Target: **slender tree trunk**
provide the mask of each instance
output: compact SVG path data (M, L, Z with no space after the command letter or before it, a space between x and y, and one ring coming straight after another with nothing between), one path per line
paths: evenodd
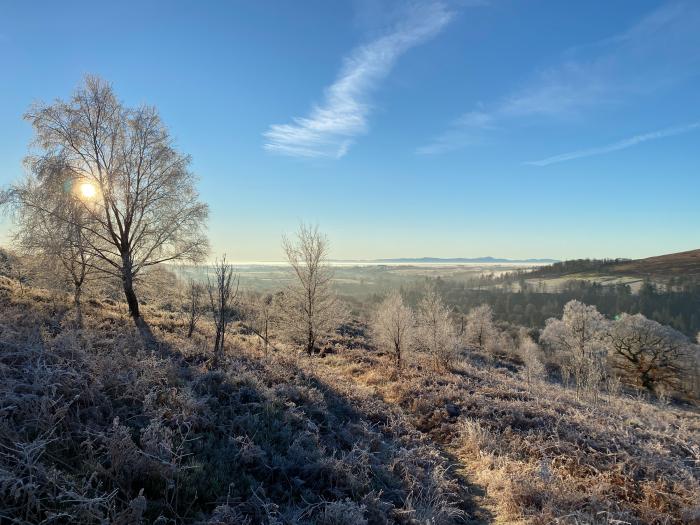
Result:
M127 262L125 262L122 274L123 287L130 313L134 321L138 321L140 317L139 305L138 300L133 288L133 276L131 272L131 265Z
M315 339L312 328L311 330L310 328L308 333L307 348L307 352L309 356L313 355L314 348L315 344Z
M268 320L266 319L264 323L264 335L265 333L264 341L264 353L266 357L268 354L268 348L269 344L268 339Z
M82 288L82 284L75 284L74 293L74 303L76 315L76 323L79 328L83 328L82 307L81 300Z
M197 322L197 315L196 306L191 303L188 323L188 327L187 338L191 338Z
M220 361L220 348L222 344L221 330L217 324L216 331L215 341L214 348L214 367L218 366Z
M398 370L401 370L402 365L401 358L401 348L400 344L395 343L395 356L396 366Z
M216 334L214 348L214 365L219 366L223 355L225 334L226 330L226 313L225 309L226 307L222 302L220 305L220 310L215 321Z
M226 315L225 311L222 307L222 311L220 319L220 324L221 328L220 330L221 334L219 340L219 350L218 350L220 359L223 356L226 331L227 328Z

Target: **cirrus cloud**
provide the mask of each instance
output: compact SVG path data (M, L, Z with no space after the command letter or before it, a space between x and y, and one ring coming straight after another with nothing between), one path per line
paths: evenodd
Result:
M368 43L355 48L344 60L341 70L335 82L326 88L323 103L314 106L308 116L293 118L290 124L272 124L264 134L264 148L270 152L297 157L322 157L339 158L345 155L356 137L367 132L371 106L369 100L370 94L380 81L388 75L398 58L408 50L438 34L452 18L452 12L441 2L411 5L403 11L399 21L391 31Z

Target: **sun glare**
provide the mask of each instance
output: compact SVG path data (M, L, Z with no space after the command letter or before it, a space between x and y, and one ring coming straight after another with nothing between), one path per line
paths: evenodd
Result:
M81 198L86 199L91 199L95 197L97 193L96 187L92 184L88 182L82 182L79 187L79 191Z

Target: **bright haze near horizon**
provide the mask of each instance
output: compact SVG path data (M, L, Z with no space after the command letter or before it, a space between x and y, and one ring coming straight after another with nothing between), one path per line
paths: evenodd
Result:
M318 224L331 240L333 259L363 259L413 257L496 257L513 258L641 257L700 248L700 2L621 1L463 1L365 2L119 2L5 2L0 20L0 187L20 179L33 130L21 117L33 101L67 98L86 73L105 77L127 105L155 104L182 152L191 154L203 199L212 207L209 228L213 257L223 253L240 262L281 260L280 236L293 231L300 220ZM9 223L0 222L0 238L7 240Z

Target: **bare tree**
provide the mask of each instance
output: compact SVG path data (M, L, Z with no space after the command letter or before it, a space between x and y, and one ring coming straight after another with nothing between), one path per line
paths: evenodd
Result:
M262 344L265 355L267 355L270 344L270 333L273 327L278 321L278 300L275 295L267 293L265 294L251 294L246 301L246 315L248 327L259 337Z
M465 336L465 343L470 346L475 347L483 351L496 335L496 330L493 321L493 313L491 308L488 304L483 304L470 310L466 317Z
M414 331L415 317L411 308L404 304L401 294L397 291L393 291L377 306L372 323L372 333L377 344L380 348L393 353L397 369L401 370L403 357L407 349L411 347L415 335Z
M239 280L233 269L233 265L227 264L225 254L221 260L217 261L213 269L214 275L214 280L208 275L208 280L207 289L210 301L211 310L216 332L214 346L214 366L218 366L223 355L226 331L228 325L232 319L234 312L233 308L237 299L239 288Z
M662 325L639 314L634 315L622 314L612 325L607 335L609 348L614 359L613 364L624 380L654 393L660 385L675 389L680 387L690 353L691 343L684 335L667 326Z
M595 395L600 384L604 378L605 370L606 349L604 341L608 323L602 314L593 306L586 305L573 299L565 305L561 320L553 318L547 320L541 339L557 351L560 362L573 374L576 384L577 396L584 388Z
M330 333L343 322L344 312L341 303L331 287L333 272L327 261L329 244L326 236L320 233L317 226L312 227L301 223L294 239L283 237L282 246L293 272L294 280L284 293L283 321L286 334L290 340L298 344L303 344L308 354L312 355L319 338Z
M186 289L186 305L187 324L188 328L187 333L187 338L191 337L202 314L204 309L202 303L202 298L204 291L204 286L193 278L189 278Z
M38 155L30 159L31 163L61 159L66 184L74 184L82 194L83 211L89 220L78 227L90 233L86 236L91 254L102 262L101 269L120 279L131 315L136 322L140 319L139 303L133 285L143 268L178 259L198 260L206 253L207 243L203 228L208 212L207 206L200 202L194 185L196 177L188 170L190 159L177 151L155 108L146 106L127 108L118 101L110 85L99 78L88 76L69 101L57 101L51 105L37 104L24 117L31 122L35 130Z
M436 369L447 368L455 357L458 341L451 318L451 311L443 302L439 295L431 290L418 305L418 334L417 339L420 347L432 357Z
M545 368L541 359L541 350L535 341L527 334L521 334L518 352L524 364L526 378L528 385L531 385L533 379L540 379L544 376Z
M51 287L61 286L65 281L72 287L77 326L83 326L81 298L85 284L94 277L98 268L96 258L89 246L98 242L96 238L88 239L90 218L86 211L78 188L66 183L65 164L58 158L38 159L29 165L32 175L23 182L12 187L10 191L16 212L15 218L18 226L15 236L15 243L25 252L39 259L40 267L51 273Z

